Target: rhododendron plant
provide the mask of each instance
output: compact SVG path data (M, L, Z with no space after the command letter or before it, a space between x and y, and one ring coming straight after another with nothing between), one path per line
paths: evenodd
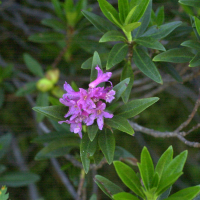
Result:
M92 125L97 118L97 123L100 130L102 130L104 125L104 118L112 118L113 114L105 111L106 107L106 102L111 103L114 98L115 92L112 88L112 84L109 80L111 86L105 87L97 87L100 83L108 81L113 73L109 72L104 73L98 66L95 68L98 72L97 78L89 84L88 90L80 88L78 92L74 91L70 85L66 81L64 85L64 89L67 93L63 95L63 97L59 99L61 103L69 107L69 111L64 117L66 118L71 117L67 120L57 122L61 124L66 123L70 124L70 131L79 134L82 139L82 122L88 126Z

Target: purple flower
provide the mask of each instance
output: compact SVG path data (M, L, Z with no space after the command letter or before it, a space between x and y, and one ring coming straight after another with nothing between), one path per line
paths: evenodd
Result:
M104 73L98 66L95 68L98 72L97 79L90 83L88 90L80 88L78 92L75 92L69 84L65 81L64 88L67 93L60 98L60 102L69 108L68 113L63 117L68 118L69 116L69 120L57 122L61 124L66 123L70 124L70 131L78 134L82 139L82 124L86 124L88 126L92 125L96 118L99 129L102 130L104 125L104 118L112 118L114 114L111 114L105 111L106 107L106 102L111 102L114 98L115 92L112 88L112 82L110 87L95 87L103 82L107 82L113 73L109 72Z
M112 73L110 72L103 73L103 72L98 66L95 68L98 72L97 79L96 79L92 82L89 84L89 88L94 88L98 85L103 82L107 82L110 78L112 75Z

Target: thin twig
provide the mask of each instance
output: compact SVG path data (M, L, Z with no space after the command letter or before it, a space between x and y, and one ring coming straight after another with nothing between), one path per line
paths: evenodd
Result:
M83 168L81 171L79 184L77 192L78 196L78 199L76 200L81 200L82 193L83 191L83 187L85 179L85 172Z

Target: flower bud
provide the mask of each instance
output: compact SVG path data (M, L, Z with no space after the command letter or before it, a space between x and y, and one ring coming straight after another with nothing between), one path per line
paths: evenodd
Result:
M38 81L36 85L38 90L42 92L46 92L53 88L53 84L50 80L46 78L43 78L39 80Z
M45 75L45 77L49 80L54 84L58 82L60 72L59 69L55 68L57 69L52 69L47 71Z

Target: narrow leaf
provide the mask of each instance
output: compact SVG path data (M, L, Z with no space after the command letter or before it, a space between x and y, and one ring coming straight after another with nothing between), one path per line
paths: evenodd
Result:
M113 195L114 200L139 200L137 197L129 193L123 192Z
M93 56L92 65L90 77L90 82L94 81L97 77L97 70L95 69L98 65L102 70L101 60L97 51L95 51Z
M54 6L55 10L55 11L57 15L60 19L65 20L65 17L63 12L61 8L60 2L57 0L51 0Z
M152 98L139 99L133 100L124 105L119 108L116 112L117 115L120 116L127 118L131 118L137 115L146 109L150 106L157 102L160 99L157 97L150 97Z
M141 24L141 22L134 22L129 24L128 24L123 27L126 32L131 32L135 29L139 27Z
M118 4L119 16L122 23L124 23L127 16L129 12L129 8L130 10L129 5L129 1L127 0L118 0Z
M196 17L194 17L196 29L200 37L200 20Z
M107 71L109 69L115 65L121 62L126 56L128 52L128 45L123 43L121 43L114 45L114 46L110 52L109 54L107 63L106 67Z
M157 198L157 200L163 200L167 198L170 194L172 187L171 187L168 189Z
M10 146L12 139L12 135L9 133L6 134L0 137L0 148L1 146L0 151L0 159L4 158L3 157L7 152Z
M92 63L93 57L91 57L88 59L83 63L82 62L81 68L84 69L91 69L92 65Z
M87 130L90 141L93 141L99 129L98 126L93 124L94 125L88 126L87 125Z
M111 127L117 129L131 135L135 134L134 133L134 131L130 124L128 122L126 118L119 116L115 115L113 118L109 119L105 119L105 123Z
M109 129L105 129L105 132L101 132L99 136L98 141L100 147L109 165L110 164L113 162L115 147L115 138L113 134Z
M176 49L171 49L165 52L161 53L157 55L153 58L153 61L161 61L165 62L182 63L189 62L194 56L194 54L190 52L187 48L174 48Z
M156 82L162 84L163 82L160 74L157 68L149 56L146 51L145 51L141 48L137 46L134 49L133 55L133 59L137 67L147 76Z
M4 89L0 87L0 109L3 105L4 101Z
M141 188L142 187L141 184L140 180L134 171L127 165L119 161L114 161L114 166L117 173L120 178L126 186L130 189L137 195L143 198L145 197Z
M45 76L44 75L42 67L33 57L26 53L23 55L24 61L29 70L35 75L41 77Z
M190 6L196 7L200 7L200 3L199 0L179 0L179 3L184 4Z
M161 26L163 24L164 20L164 6L162 6L158 8L156 12L156 22L158 26Z
M190 60L189 67L195 67L200 66L200 52L198 53L197 53L191 61Z
M17 96L24 96L33 92L36 90L36 82L29 82L23 86L19 88L15 94Z
M131 23L131 19L133 14L135 11L137 6L136 6L132 7L132 8L129 12L126 18L124 23L125 25Z
M200 42L198 41L190 40L186 40L188 41L184 41L184 42L180 44L183 46L187 47L200 51Z
M66 29L66 25L60 21L59 21L56 19L52 19L54 18L50 19L43 19L41 22L42 24L47 26L56 30L65 30Z
M115 30L111 31L109 31L104 34L99 41L100 42L104 42L117 41L121 41L125 42L126 40L125 36L120 32Z

